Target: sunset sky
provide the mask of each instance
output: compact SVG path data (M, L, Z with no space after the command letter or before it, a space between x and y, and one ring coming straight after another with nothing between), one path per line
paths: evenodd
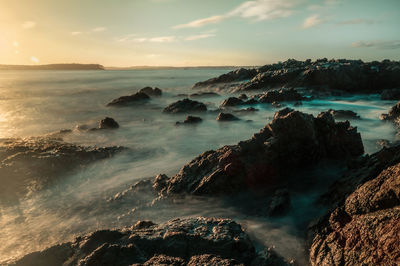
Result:
M400 0L258 0L252 1L232 0L44 0L0 0L0 64L16 64L81 63L97 63L108 66L166 65L175 66L214 65L258 65L292 58L301 59L325 57L332 58L360 58L367 61L385 59L400 60Z

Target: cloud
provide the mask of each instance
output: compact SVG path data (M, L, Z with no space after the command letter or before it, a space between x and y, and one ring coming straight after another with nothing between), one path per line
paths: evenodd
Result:
M325 20L320 18L320 16L318 15L312 15L307 18L306 17L305 21L304 21L302 26L304 29L314 27L325 22Z
M78 31L73 31L75 32L71 32L71 35L75 36L78 35L82 34L82 32Z
M377 22L376 20L372 19L366 19L359 18L355 19L349 20L339 22L336 24L341 25L347 25L364 24L370 25L372 24L376 24Z
M389 41L361 41L353 42L351 45L351 47L356 48L367 48L386 49L400 49L400 41L398 40L391 40Z
M184 24L177 25L173 27L174 29L189 28L195 28L205 26L205 25L218 23L226 19L233 17L239 17L247 19L252 19L258 21L274 19L288 17L294 13L294 7L298 4L299 0L256 0L252 1L247 1L241 4L232 10L225 14L217 15L205 18L192 21L188 23Z
M30 29L35 27L36 26L36 22L32 21L26 21L22 24L22 28L26 29Z
M30 60L35 63L39 63L40 61L37 57L33 56L31 56Z
M167 43L174 42L176 41L176 37L174 36L164 36L160 37L155 37L148 39L149 42L162 43Z
M95 32L102 32L106 30L108 28L104 27L95 27L97 28L93 28L92 31Z
M188 41L192 41L202 39L214 37L217 35L210 33L203 33L205 34L193 35L189 36L184 39L184 40Z
M221 15L216 15L218 16L213 16L206 18L193 21L186 24L182 24L174 26L173 29L190 28L194 28L201 27L205 25L210 24L217 23L225 19L225 16Z

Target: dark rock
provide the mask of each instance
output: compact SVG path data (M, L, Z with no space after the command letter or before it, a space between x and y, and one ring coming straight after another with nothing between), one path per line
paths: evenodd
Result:
M247 100L248 98L246 94L241 94L238 98L242 100Z
M310 261L312 265L396 265L400 263L400 243L398 240L400 236L400 164L397 164L382 171L374 178L366 182L356 189L350 194L346 198L342 203L323 219L313 227L312 242L310 252Z
M348 110L337 110L329 109L328 112L336 119L360 119L360 116L358 115L354 111Z
M192 98L196 98L209 97L215 97L220 96L220 95L214 92L198 92L200 93L196 93L190 94L191 99Z
M182 122L176 122L176 125L185 124L196 124L202 122L202 118L194 116L187 116L185 120Z
M260 103L255 99L253 98L248 100L243 104L247 105L251 105L258 104Z
M134 104L140 102L144 102L150 99L150 97L146 94L142 92L138 92L134 94L129 96L122 96L118 98L107 104L107 106L125 106Z
M229 113L221 113L223 112L219 113L216 119L218 121L235 121L240 119L235 116Z
M232 106L242 105L244 103L241 99L234 97L229 97L229 98L225 100L221 103L221 107Z
M163 110L163 112L168 113L175 113L194 112L202 112L207 111L207 109L206 105L200 102L191 100L186 98L187 99L180 100L169 105Z
M400 100L400 88L397 88L393 89L386 89L382 91L381 95L381 99L384 100Z
M304 98L294 89L284 89L280 90L276 90L270 91L260 96L259 97L259 102L264 103L284 102L287 101L300 101Z
M119 128L119 125L113 118L107 117L106 118L101 120L99 123L99 129L115 129Z
M187 164L174 176L168 179L165 186L159 190L163 195L171 195L179 193L187 193L201 195L217 195L234 193L238 191L248 189L267 190L289 178L293 172L308 165L312 165L321 160L331 158L342 160L359 156L364 152L360 135L355 128L351 127L349 121L335 123L330 113L322 113L316 119L311 115L306 114L286 108L276 113L273 121L264 128L251 139L232 146L225 146L215 151L208 151L200 155Z
M213 78L206 81L196 83L193 88L197 88L208 87L217 85L221 83L227 83L237 81L241 81L251 79L254 75L258 74L256 69L247 69L241 68L239 69L238 69L222 75L216 78Z
M399 102L389 110L388 114L382 114L380 117L381 121L382 120L390 121L394 123L398 126L400 125L400 119L399 121L400 115L400 102Z
M240 225L228 219L204 218L191 218L187 219L175 219L163 224L157 225L148 222L120 230L107 230L97 231L82 237L78 237L75 241L52 247L43 251L29 254L17 261L14 265L54 265L130 265L134 264L145 265L201 265L205 263L209 265L248 265L255 257L255 250L251 241Z
M0 175L2 179L0 186L1 200L12 202L23 196L29 191L39 190L51 183L52 181L62 177L67 174L78 170L82 167L98 160L109 158L124 149L121 147L107 147L103 148L93 147L85 147L67 143L59 140L44 138L32 138L28 139L11 139L0 141Z
M150 87L145 87L140 90L139 89L139 93L143 93L148 95L149 96L161 96L162 94L162 90L156 87L154 89Z

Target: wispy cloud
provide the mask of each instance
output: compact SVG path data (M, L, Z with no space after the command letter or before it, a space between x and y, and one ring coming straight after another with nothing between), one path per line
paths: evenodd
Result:
M35 27L36 26L36 22L32 21L26 21L22 24L22 28L25 29L30 29Z
M336 23L339 25L347 25L364 24L370 25L372 24L376 24L377 22L377 21L373 19L369 19L357 18L355 19L347 20Z
M186 24L183 24L177 25L173 27L174 29L189 28L196 28L204 26L204 25L217 23L225 19L227 17L222 15L218 15L216 16L212 16L207 18L195 20Z
M102 32L106 30L108 28L104 27L95 27L97 28L93 28L92 31L95 32Z
M268 20L273 19L281 18L291 16L294 12L294 7L300 2L297 0L256 0L252 1L247 1L238 6L232 10L224 14L209 17L192 21L188 23L184 24L177 25L173 27L174 29L189 28L195 28L204 26L210 24L214 24L222 21L229 18L234 17L239 17L247 19L252 19L256 21Z
M188 41L192 41L196 40L209 38L217 36L215 34L211 33L203 33L205 34L192 35L185 38L184 40Z
M387 49L400 49L400 41L398 40L392 40L388 41L360 41L354 42L350 45L354 48L368 48Z
M75 31L71 32L71 35L75 36L78 35L82 34L82 32L78 31Z
M302 26L304 29L314 27L325 22L327 20L321 19L319 15L312 15L308 17L304 20L304 21Z
M154 37L149 39L149 42L162 43L168 43L175 42L177 40L175 36L162 36L160 37Z

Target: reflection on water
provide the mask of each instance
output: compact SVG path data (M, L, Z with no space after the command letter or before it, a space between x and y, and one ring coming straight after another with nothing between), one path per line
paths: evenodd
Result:
M121 126L119 130L91 133L76 131L65 137L65 141L85 145L97 145L102 146L121 145L132 149L114 158L90 165L83 170L62 180L53 186L21 200L19 205L0 207L0 262L32 251L39 250L57 242L71 240L74 236L100 228L119 227L133 223L132 219L145 218L159 222L178 216L204 215L235 218L244 225L255 238L263 239L267 245L282 245L277 249L289 257L299 256L302 244L291 225L305 213L307 218L317 214L312 211L304 212L316 195L299 194L293 201L297 208L284 220L263 219L246 216L217 202L204 202L172 206L162 210L146 212L128 219L121 219L121 215L131 212L136 206L129 202L113 208L108 207L107 199L116 193L125 189L135 181L161 173L173 175L188 161L202 152L246 139L263 127L273 116L276 109L269 105L254 106L261 110L250 114L238 114L240 121L229 123L218 123L215 119L217 113L200 114L204 121L196 126L175 126L176 121L182 121L186 115L170 115L162 113L162 109L168 104L179 99L176 94L192 92L190 88L195 82L225 73L226 69L187 70L105 71L0 71L0 138L41 135L82 124L94 124L106 116L113 117ZM382 123L378 118L381 113L386 112L395 102L380 101L378 95L337 98L304 102L302 106L288 106L315 115L327 109L350 109L358 113L362 119L351 121L352 125L357 126L362 135L366 152L371 153L378 149L375 143L377 139L394 140L395 128L389 123ZM106 108L106 103L119 96L131 94L144 86L158 86L165 92L162 97L153 99L147 104L125 108ZM207 104L209 109L217 108L226 95L199 99Z

